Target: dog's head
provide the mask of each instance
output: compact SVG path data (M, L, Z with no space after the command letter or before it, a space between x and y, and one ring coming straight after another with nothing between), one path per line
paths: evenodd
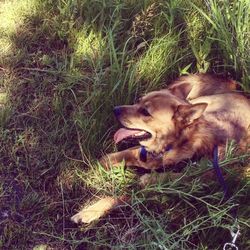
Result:
M153 151L157 153L161 152L168 144L171 138L175 137L176 130L176 126L174 117L175 113L180 105L187 105L188 103L184 100L172 94L167 90L161 90L152 92L141 98L138 103L131 105L121 106L115 107L114 111L115 115L120 122L124 128L119 129L116 133L114 137L116 143L129 138L133 138L139 141L139 144L146 147L148 151Z
M128 105L115 107L114 112L117 118L124 127L120 129L115 133L114 138L115 142L118 143L123 140L132 139L139 141L139 144L146 147L148 151L159 153L164 151L172 144L176 144L182 132L181 132L186 126L190 126L193 122L200 118L207 106L205 103L191 104L184 100L174 95L166 89L152 92L141 98L138 103L132 105Z

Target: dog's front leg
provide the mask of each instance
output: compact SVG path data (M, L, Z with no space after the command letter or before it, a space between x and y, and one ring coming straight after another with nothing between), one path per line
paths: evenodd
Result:
M75 223L90 223L100 218L109 213L115 208L119 206L127 203L130 199L128 196L124 195L123 196L117 197L104 197L100 198L95 202L91 205L85 207L76 214L75 215L71 217L71 221Z
M141 147L135 147L129 149L114 153L109 154L100 159L100 163L107 168L111 166L117 166L121 164L124 160L126 166L128 167L133 166L139 167L147 169L154 169L159 168L162 164L162 160L151 156L147 157L146 161L142 161L140 158Z

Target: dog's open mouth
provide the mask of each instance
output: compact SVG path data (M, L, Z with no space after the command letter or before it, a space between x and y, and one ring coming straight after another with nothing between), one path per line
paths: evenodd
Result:
M145 140L151 138L151 134L148 132L143 130L135 129L121 128L115 133L114 138L114 140L116 144L120 143L120 142L125 140L132 141L140 141Z

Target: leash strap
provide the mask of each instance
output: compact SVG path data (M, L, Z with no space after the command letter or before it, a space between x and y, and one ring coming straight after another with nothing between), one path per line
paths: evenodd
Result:
M223 189L224 193L224 198L227 199L229 198L228 192L228 188L222 174L221 170L219 166L218 153L218 148L217 144L214 148L213 153L213 166L215 170L218 180Z
M213 166L215 170L217 177L221 186L222 186L224 193L224 199L229 199L228 187L227 186L222 174L221 170L219 166L218 153L218 148L217 144L214 148L213 153ZM235 218L235 222L230 231L232 238L232 242L225 243L223 249L224 250L238 250L238 248L235 243L237 238L240 234L240 230L239 225L237 219L237 209L235 206L232 211L233 217ZM235 232L235 227L237 227L236 230Z

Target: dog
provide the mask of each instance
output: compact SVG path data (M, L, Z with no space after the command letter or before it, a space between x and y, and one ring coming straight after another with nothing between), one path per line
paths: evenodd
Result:
M113 165L119 165L122 160L125 160L126 166L136 166L152 170L169 164L164 156L169 155L166 151L171 147L176 146L177 142L180 148L180 132L184 129L184 120L180 120L182 116L187 119L190 112L190 123L185 125L191 125L192 121L197 120L201 116L208 106L206 103L216 94L217 105L212 106L219 112L222 112L223 101L225 93L231 93L236 90L236 85L235 81L220 78L215 76L204 74L183 76L174 82L166 89L161 90L148 93L146 96L142 97L137 104L115 107L114 112L116 117L123 127L116 132L114 136L115 143L120 143L121 141L131 139L138 140L139 146L135 147L119 152L108 155L100 160L104 166ZM140 156L141 152L141 145L149 152L146 162L141 160ZM191 108L192 101L202 96L208 96L205 100L199 99L199 102L204 104L197 103ZM230 139L235 136L225 135L224 137ZM174 148L171 152L171 155L178 149ZM176 161L172 161L173 164L178 163L177 158ZM232 112L228 109L223 115L227 112ZM183 138L181 144L185 143ZM203 153L208 155L208 151Z
M221 79L211 75L199 74L182 77L173 83L166 89L151 92L144 96L136 104L116 107L114 111L116 117L123 127L116 132L114 136L115 143L118 143L131 137L138 141L139 145L125 150L107 155L101 159L101 163L106 167L118 165L124 160L126 166L136 166L151 170L162 167L167 168L177 164L184 160L191 159L194 157L211 156L215 145L219 147L221 157L223 157L227 140L233 140L237 142L242 150L246 150L248 145L250 121L250 101L242 95L233 92L236 88L236 83L231 80ZM73 222L84 222L88 223L97 218L105 214L118 205L129 200L129 197L113 197L112 202L110 201L110 197L106 197L72 217ZM147 159L142 159L141 154L143 147L148 153Z

